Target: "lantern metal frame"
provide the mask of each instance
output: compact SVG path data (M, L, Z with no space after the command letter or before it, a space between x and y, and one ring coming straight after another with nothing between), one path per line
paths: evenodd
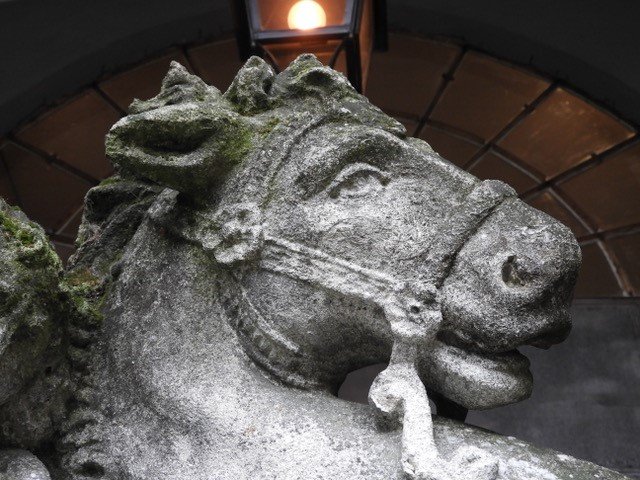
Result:
M340 41L328 64L333 68L341 52L345 51L347 77L356 90L362 93L364 80L360 43L360 30L362 26L365 2L370 1L373 12L373 39L372 51L386 51L388 47L387 10L386 0L345 0L345 23L341 25L333 25L307 30L286 29L282 30L263 30L260 25L260 17L258 0L230 0L236 28L236 36L240 57L243 61L254 55L264 58L279 72L278 63L266 47L270 45L286 45L297 44L314 43L335 40Z

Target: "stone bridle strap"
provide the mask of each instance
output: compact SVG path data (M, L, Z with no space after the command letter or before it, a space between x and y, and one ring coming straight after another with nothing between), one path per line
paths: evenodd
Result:
M300 244L267 235L263 236L260 248L260 268L303 281L345 295L357 297L377 304L393 317L389 320L395 334L407 340L417 334L422 341L428 333L437 331L437 325L431 325L440 317L433 312L439 311L439 290L447 276L459 251L484 221L505 199L516 195L512 188L500 181L489 180L477 183L466 198L447 218L439 228L440 235L431 242L423 257L424 270L420 273L418 281L410 283L399 280L388 274L354 264ZM406 316L408 321L418 329L395 322L397 315ZM406 332L394 330L408 328Z
M372 302L382 308L391 327L394 342L389 366L376 377L369 393L369 400L376 410L378 420L382 427L402 427L402 467L408 478L441 480L465 477L470 467L455 464L469 462L469 458L449 463L442 461L435 444L428 396L416 369L418 347L434 340L441 321L439 290L451 269L458 252L475 233L480 226L504 200L517 195L512 188L500 181L488 180L477 183L461 204L455 208L439 228L440 235L432 241L423 257L424 267L417 282L410 284L378 271L362 267L305 246L274 237L264 236L260 250L260 268L306 282L344 295L353 296ZM484 480L495 478L496 467L481 461L481 469L469 478ZM478 460L478 452L472 452L473 461Z
M265 235L263 242L260 264L260 268L300 280L345 295L352 296L379 303L384 303L390 296L402 294L403 283L384 273L358 266L350 262L333 257L318 250L285 240Z
M451 213L439 230L440 234L432 242L426 253L425 261L426 271L424 280L432 283L438 287L442 285L448 274L458 253L463 246L495 209L499 205L506 199L517 195L513 188L503 182L496 180L486 180L477 184L465 199L463 203Z

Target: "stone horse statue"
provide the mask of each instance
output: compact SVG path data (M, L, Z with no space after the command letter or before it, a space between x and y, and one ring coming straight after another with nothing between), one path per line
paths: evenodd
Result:
M1 320L0 467L12 479L208 480L221 479L391 479L442 480L620 479L624 476L604 468L430 413L429 395L458 411L490 408L526 399L533 388L527 360L516 349L523 344L546 348L564 339L570 330L569 304L580 261L579 247L568 228L520 201L506 183L479 180L439 157L425 142L407 137L404 128L356 93L343 76L304 54L277 76L260 58L249 59L224 95L174 62L155 99L135 102L107 136L107 152L118 173L88 193L76 252L64 274L41 229L5 203L1 204L0 266ZM368 406L338 400L335 392L352 370L382 361L390 364L371 385Z

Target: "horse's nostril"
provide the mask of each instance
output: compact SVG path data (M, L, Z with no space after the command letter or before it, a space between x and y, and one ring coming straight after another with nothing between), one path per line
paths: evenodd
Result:
M517 256L513 255L507 258L502 267L502 278L505 284L514 287L520 287L525 286L528 275L519 262Z

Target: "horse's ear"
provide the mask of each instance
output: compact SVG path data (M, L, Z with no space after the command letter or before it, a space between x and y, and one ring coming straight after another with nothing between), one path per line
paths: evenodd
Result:
M252 126L225 102L221 100L220 92L189 72L182 66L174 62L164 80L159 94L150 100L133 102L130 114L122 119L113 126L106 138L106 152L123 176L131 176L151 181L178 191L195 199L206 196L209 191L218 187L251 150Z
M362 95L358 94L349 81L343 74L324 65L312 54L301 55L276 77L269 94L273 104L287 104L292 105L293 109L309 111L315 108L324 111L331 105L338 105L340 112L348 112L364 124L384 129L392 134L402 137L406 137L406 130L403 125L373 105Z

